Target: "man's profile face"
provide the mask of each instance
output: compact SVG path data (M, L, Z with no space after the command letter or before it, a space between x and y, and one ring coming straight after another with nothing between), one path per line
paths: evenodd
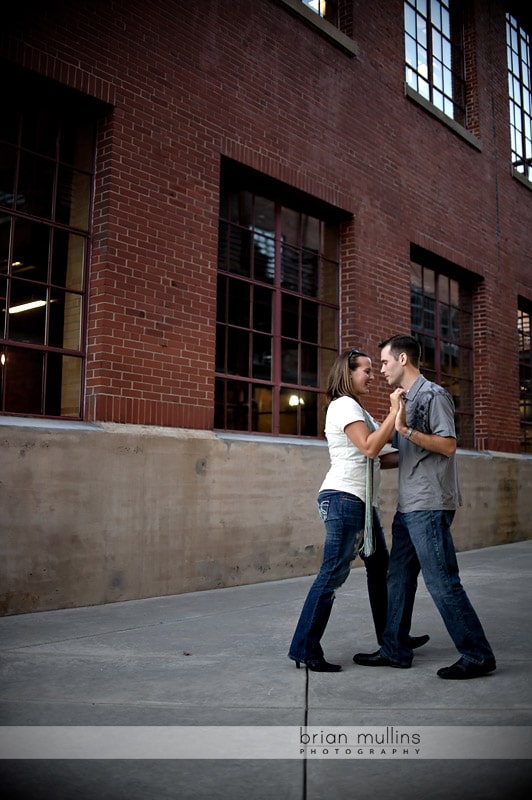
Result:
M386 345L381 352L381 373L385 378L390 386L402 386L403 370L403 366L400 361L391 352L390 345Z

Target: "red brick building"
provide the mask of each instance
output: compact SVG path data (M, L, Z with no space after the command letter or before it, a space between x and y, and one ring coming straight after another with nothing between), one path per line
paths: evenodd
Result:
M339 348L356 346L378 357L378 341L396 332L414 331L422 341L424 372L449 387L455 397L461 448L510 454L532 452L532 405L530 331L532 304L531 16L526 3L439 0L304 2L297 0L106 1L81 4L53 0L10 5L0 36L4 97L0 133L0 275L3 300L1 420L12 426L53 420L57 437L78 421L247 434L255 442L320 440L326 373ZM376 380L372 411L378 415L386 408L386 387ZM524 536L514 523L511 536Z

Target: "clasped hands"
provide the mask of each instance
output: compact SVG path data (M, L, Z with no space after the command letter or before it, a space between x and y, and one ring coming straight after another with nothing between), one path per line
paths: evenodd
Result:
M404 433L408 428L406 421L406 409L403 397L405 393L405 389L399 387L394 390L390 396L390 413L395 413L395 429L399 432L404 434Z

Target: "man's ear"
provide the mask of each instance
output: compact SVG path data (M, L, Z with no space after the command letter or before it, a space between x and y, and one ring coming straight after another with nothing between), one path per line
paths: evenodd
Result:
M399 357L399 361L402 366L406 365L407 361L408 358L406 353L402 352Z

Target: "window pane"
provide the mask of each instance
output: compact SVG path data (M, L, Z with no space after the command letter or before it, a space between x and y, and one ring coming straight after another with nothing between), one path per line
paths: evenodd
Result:
M338 263L327 260L322 260L321 265L321 283L319 295L319 299L324 302L336 304L338 300Z
M218 322L227 322L227 284L228 282L225 276L219 273L217 280L217 307L216 318Z
M51 282L55 285L78 291L82 291L84 279L85 253L85 238L59 229L54 231L53 237Z
M230 374L234 374L242 376L249 376L249 333L229 327L227 343L228 348L227 359L227 369Z
M299 305L300 301L297 297L283 293L282 298L282 314L281 331L283 336L290 337L295 339L299 337Z
M296 435L298 431L298 423L300 403L304 402L303 397L298 392L287 389L281 389L280 396L280 416L279 429L281 434L288 435Z
M414 68L417 66L416 47L415 41L411 38L408 35L405 40L405 56L406 64Z
M59 167L56 208L56 220L66 225L84 230L88 230L89 224L90 176L64 167Z
M227 351L226 344L227 328L223 325L217 324L216 329L216 345L215 366L216 372L227 372L226 357Z
M338 312L334 309L322 305L319 313L320 325L319 340L323 346L338 350ZM328 370L321 369L321 375L325 377L328 373Z
M73 357L65 356L55 353L48 353L47 359L45 407L45 414L52 416L79 416L81 412L81 379L82 359Z
M246 276L251 276L252 231L231 227L228 232L229 244L229 248L228 259L230 272Z
M259 286L254 286L253 291L253 328L256 330L272 332L272 312L273 294L271 289L266 288Z
M239 280L229 280L228 285L229 294L228 309L228 323L234 325L241 327L250 327L250 284Z
M319 255L302 250L302 281L301 292L307 296L313 297L317 296L318 285Z
M225 387L226 393L227 425L230 429L244 431L251 430L252 417L250 399L250 384L239 381L227 381Z
M405 28L405 32L415 39L416 33L416 17L414 9L407 3L405 2L404 6Z
M40 223L17 219L14 223L14 237L12 267L12 274L17 277L45 283L48 279L48 269L50 238L50 228Z
M29 214L50 219L52 215L53 191L55 169L53 162L38 157L31 154L22 152L20 159L20 168L17 192L21 200L17 204L18 208Z
M49 346L73 350L81 350L81 327L82 299L80 295L52 288L50 307L49 338Z
M17 341L35 344L44 344L45 340L47 297L46 287L23 281L12 280L9 309L8 330L8 338Z
M303 385L317 387L318 385L318 349L309 345L301 345L301 372L300 383Z
M282 361L281 380L286 383L290 383L294 384L299 383L299 353L298 344L292 341L283 339L282 342L282 353L281 355Z
M271 371L272 365L272 337L260 334L253 334L253 377L269 381L272 377Z
M256 196L255 199L255 213L254 226L256 230L264 233L268 233L271 237L275 237L275 205L273 201L264 197Z
M300 224L301 216L300 212L287 208L282 207L281 216L281 238L283 243L297 248L300 244Z
M311 303L303 299L301 307L302 318L301 321L301 338L304 340L317 343L318 341L318 307L316 303Z
M302 215L302 244L303 248L311 250L318 254L320 247L320 221L312 216Z
M0 337L5 339L7 334L6 330L7 318L7 280L4 276L0 276ZM4 351L0 351L0 353Z
M273 393L271 388L263 386L253 386L253 398L252 403L253 409L252 430L261 433L273 433Z
M15 191L16 149L0 142L0 161L1 165L0 174L0 205L15 208Z
M255 232L254 237L254 276L255 280L273 283L275 275L275 240L259 233Z
M281 252L281 285L285 288L295 291L299 291L299 274L300 250L283 245Z
M44 355L42 351L9 347L6 350L6 362L4 366L5 376L5 411L23 414L33 414L37 415L42 413Z
M423 369L422 371L426 374L427 370L435 375L436 362L435 339L425 336L423 337L419 337L422 348L422 353L421 357Z

